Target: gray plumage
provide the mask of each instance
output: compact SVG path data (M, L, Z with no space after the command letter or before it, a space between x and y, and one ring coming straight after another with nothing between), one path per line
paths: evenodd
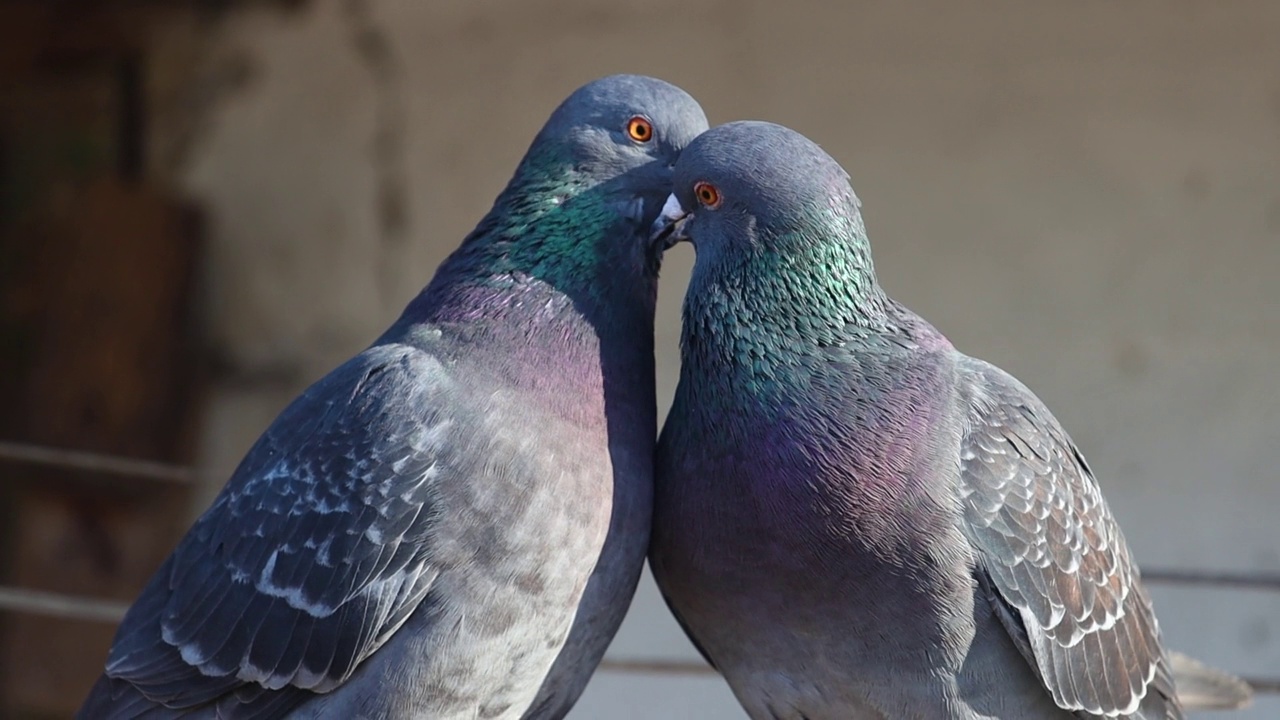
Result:
M932 326L882 292L875 275L858 202L840 165L801 135L776 125L747 122L713 128L689 146L676 166L675 191L659 222L665 240L691 239L698 255L685 302L680 383L659 442L651 565L665 597L689 635L729 683L749 715L758 720L936 719L1114 717L1153 720L1182 718L1172 668L1136 566L1087 462L1050 412L1026 387L996 366L960 353Z
M627 610L643 562L650 522L655 415L652 328L658 262L645 237L669 189L672 162L707 123L697 103L680 89L649 77L615 76L588 84L571 95L551 116L492 209L391 328L370 347L307 389L265 431L212 504L165 562L121 624L103 674L79 714L84 718L561 718L577 699Z

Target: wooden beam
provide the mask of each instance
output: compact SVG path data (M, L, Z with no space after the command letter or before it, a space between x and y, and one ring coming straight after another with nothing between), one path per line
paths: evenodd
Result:
M39 310L28 315L23 392L1 411L16 440L156 461L189 463L200 405L192 314L198 240L191 211L153 188L104 176L58 201L60 209L35 233L41 246L32 271L33 285L39 289ZM185 525L189 487L173 483L78 470L10 464L0 466L16 507L7 584L21 588L130 601L163 559ZM16 613L6 622L4 694L15 708L70 715L100 670L114 629L113 624Z

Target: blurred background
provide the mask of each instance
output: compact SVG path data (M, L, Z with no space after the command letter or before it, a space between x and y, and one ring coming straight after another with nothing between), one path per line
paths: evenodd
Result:
M1280 677L1280 592L1280 555L1280 6L1271 0L1131 2L822 2L818 0L625 3L563 0L541 3L387 0L76 2L0 2L0 498L0 718L68 718L101 668L116 618L271 419L296 393L377 336L487 209L551 108L582 82L620 70L658 75L689 90L714 122L753 117L788 124L818 141L849 169L864 206L882 283L968 351L1008 368L1044 397L1083 448L1149 577L1168 645L1249 677ZM698 671L697 658L646 579L627 622L574 719L743 718L723 683ZM666 264L659 322L659 403L665 412L678 372L679 304L693 253L679 248ZM1280 718L1280 696L1267 694L1238 719Z

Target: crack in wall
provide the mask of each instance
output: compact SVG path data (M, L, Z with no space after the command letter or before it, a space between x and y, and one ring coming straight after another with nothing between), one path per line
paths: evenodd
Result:
M396 292L408 235L408 183L404 165L406 132L403 72L403 64L395 52L389 35L374 17L373 0L344 0L343 15L349 27L354 50L371 76L375 95L375 128L372 147L376 189L377 218L381 253L377 268L380 300L385 312L395 313L404 299Z

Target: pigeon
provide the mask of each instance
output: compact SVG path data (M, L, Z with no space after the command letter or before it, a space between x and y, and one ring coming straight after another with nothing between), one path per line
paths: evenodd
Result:
M692 241L697 258L683 305L682 366L673 405L658 440L650 565L663 596L693 642L726 680L753 720L1124 718L1147 720L1182 718L1173 670L1137 568L1088 464L1056 419L1033 393L1001 368L959 352L930 324L888 296L877 281L858 201L841 166L800 133L764 122L736 122L713 128L691 143L676 164L674 191L655 226L655 245ZM1248 697L1239 681L1203 668L1225 681L1228 705Z
M551 115L489 212L391 326L372 345L308 388L274 420L130 608L118 630L101 676L78 715L82 718L197 718L474 719L562 718L579 697L631 603L647 550L651 516L653 452L657 434L653 334L658 262L648 232L670 190L674 160L707 125L701 106L683 90L657 79L622 74L590 82L570 95Z

